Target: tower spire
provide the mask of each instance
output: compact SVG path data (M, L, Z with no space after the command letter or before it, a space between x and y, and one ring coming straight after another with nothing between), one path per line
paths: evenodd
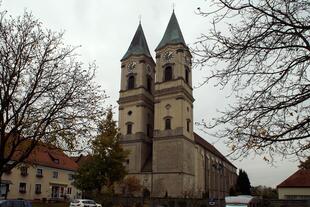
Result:
M173 8L173 12L169 21L168 25L166 29L163 37L161 41L157 47L156 47L155 51L158 50L168 44L182 44L186 46L186 44L185 42L180 28L176 17Z
M128 49L124 56L122 57L121 61L127 59L129 56L134 55L144 55L148 57L152 58L150 53L149 50L144 33L142 27L141 23L141 19L140 18L139 24L134 36Z

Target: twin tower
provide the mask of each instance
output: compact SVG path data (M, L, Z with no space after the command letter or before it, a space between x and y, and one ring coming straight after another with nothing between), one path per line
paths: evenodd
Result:
M150 52L140 23L127 51L121 60L121 83L120 96L118 101L119 105L119 126L121 134L121 143L124 148L130 151L126 164L130 176L134 176L138 178L145 189L149 189L151 196L158 197L162 197L166 195L173 197L179 197L191 192L195 192L195 163L194 150L195 144L193 130L193 105L194 99L192 93L192 75L191 62L192 56L185 42L174 12L173 12L163 37L156 49L156 59L154 62Z

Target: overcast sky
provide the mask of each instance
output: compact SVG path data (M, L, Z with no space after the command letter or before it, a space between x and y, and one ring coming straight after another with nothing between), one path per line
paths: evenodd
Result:
M98 67L96 80L102 87L110 98L105 102L117 107L118 92L120 88L120 60L127 50L139 23L139 16L141 15L142 26L151 52L154 58L154 50L162 38L172 12L173 4L175 4L175 12L185 40L189 47L193 47L194 43L201 33L206 33L211 25L209 19L199 16L195 12L197 7L208 8L207 1L203 0L174 0L114 0L112 1L102 0L2 0L1 10L5 9L10 14L14 16L23 14L24 10L31 11L36 18L40 19L45 27L57 31L65 31L65 35L64 40L66 44L83 46L77 51L81 56L81 60L85 63L95 61ZM263 185L274 187L290 175L297 170L297 162L282 160L278 159L274 166L270 166L261 158L254 155L241 161L232 161L236 166L245 170L248 173L252 186ZM225 109L230 101L226 98L229 93L229 89L222 91L210 84L194 89L194 121L196 122L206 117L211 117L215 116L218 109ZM196 132L213 144L224 154L228 152L226 146L221 142L202 132L197 129ZM208 72L208 67L203 70L195 69L193 73L193 85L197 87L203 79L202 77Z

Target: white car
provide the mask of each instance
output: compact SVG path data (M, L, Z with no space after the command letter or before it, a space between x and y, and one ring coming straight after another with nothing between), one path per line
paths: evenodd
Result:
M70 206L68 207L102 207L102 205L97 203L93 200L87 199L77 199L73 200L71 203L70 201Z

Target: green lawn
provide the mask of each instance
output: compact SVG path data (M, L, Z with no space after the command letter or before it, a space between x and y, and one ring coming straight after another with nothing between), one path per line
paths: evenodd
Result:
M33 202L32 205L34 207L68 207L69 205L69 203L47 203Z

